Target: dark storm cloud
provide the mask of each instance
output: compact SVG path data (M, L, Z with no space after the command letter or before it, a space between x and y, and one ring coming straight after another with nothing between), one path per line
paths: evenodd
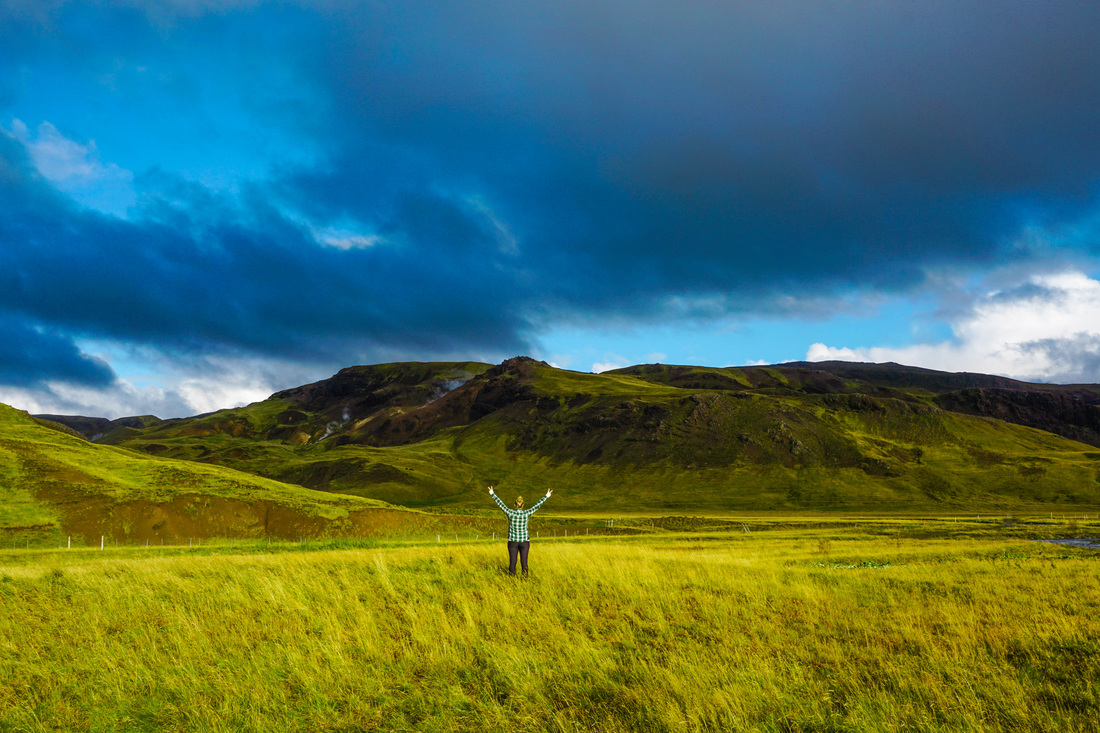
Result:
M270 354L350 359L375 347L428 355L472 349L515 354L545 325L620 316L658 320L699 307L774 313L790 302L858 289L897 291L918 287L928 267L977 267L1034 254L1008 245L1026 227L1058 227L1088 214L1096 206L1100 156L1100 5L1093 2L960 2L892 3L567 1L511 3L477 0L467 3L304 3L174 13L122 11L117 23L78 3L59 6L50 22L8 21L0 60L9 71L62 45L68 64L117 53L132 67L147 60L166 78L187 80L196 103L204 98L201 75L182 73L181 59L233 58L225 73L262 67L265 79L301 80L320 101L314 110L292 94L284 107L269 89L261 104L241 103L234 114L256 114L255 129L284 125L322 153L317 164L272 164L272 173L233 198L155 171L135 171L143 206L125 221L78 209L35 174L18 142L0 135L0 309L77 334L145 341L176 349L231 348ZM77 44L63 42L69 27L83 28ZM175 126L153 119L150 138ZM293 36L293 52L278 53L278 44ZM168 147L203 143L168 139Z
M814 3L624 3L604 2L511 5L487 2L453 6L414 2L341 16L324 48L332 49L316 73L338 106L345 136L328 173L303 177L301 190L325 208L372 221L380 198L403 186L445 185L482 191L514 225L544 288L568 301L635 304L641 283L647 296L738 291L765 298L777 291L851 285L896 288L914 285L927 265L981 265L1004 256L1003 244L1024 226L1070 220L1095 204L1100 155L1100 45L1100 7L1093 3ZM363 160L373 179L363 191Z
M55 380L95 387L106 387L114 382L115 376L110 367L103 362L80 352L69 338L30 327L20 319L0 313L0 383L21 387L40 387Z
M226 348L321 362L376 348L421 348L433 354L461 348L520 349L524 323L494 298L505 271L492 231L467 206L440 198L404 196L401 206L419 225L374 247L345 250L321 244L259 199L232 206L200 187L155 176L159 192L134 221L123 221L73 207L34 172L24 152L12 138L0 138L0 249L0 310L63 326L72 333L142 342L180 351ZM18 384L20 368L32 373L43 366L31 357L8 358L1 382Z

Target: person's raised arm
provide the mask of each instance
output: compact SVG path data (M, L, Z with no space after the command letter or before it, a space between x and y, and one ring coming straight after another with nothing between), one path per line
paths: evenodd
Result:
M491 485L488 489L489 493L501 509L508 513L508 508L504 503L495 493L494 489Z
M553 490L548 488L546 495L537 502L528 510L528 514L533 514L551 495Z

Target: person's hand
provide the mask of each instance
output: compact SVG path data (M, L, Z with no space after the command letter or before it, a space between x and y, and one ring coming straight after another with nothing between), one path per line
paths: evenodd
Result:
M552 489L548 489L546 495L546 496L548 499L551 495L553 490Z
M489 486L488 489L488 491L490 495L494 494L494 488L493 486Z

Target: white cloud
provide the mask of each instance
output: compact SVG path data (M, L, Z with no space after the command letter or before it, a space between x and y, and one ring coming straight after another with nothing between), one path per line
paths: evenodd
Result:
M24 123L17 119L12 122L11 134L25 145L33 163L41 174L53 183L88 182L103 178L115 177L131 180L133 175L114 164L104 164L99 159L99 154L94 139L83 145L65 137L49 122L42 122L33 137Z
M597 374L607 371L622 368L631 365L629 361L622 357L616 356L610 356L611 361L592 363L591 372Z
M163 353L151 348L107 341L84 341L80 342L81 350L109 362L118 376L110 386L91 387L56 381L39 388L0 387L0 401L33 414L43 413L114 418L150 414L163 418L184 417L248 404L266 399L275 392L331 376L339 367L309 366L271 358L218 355L193 356Z
M316 241L322 244L344 250L359 249L368 249L384 242L383 238L377 235L366 235L350 230L329 227L321 228L312 227L312 232Z
M49 403L42 400L40 392L14 387L0 387L0 402L32 414L60 414L49 408Z
M144 414L163 416L179 416L192 412L177 394L153 385L138 386L120 378L108 388L93 388L61 382L48 383L48 391L37 391L26 395L30 401L23 400L11 404L32 413L72 414L113 419L125 416Z
M177 388L180 395L196 414L211 412L225 408L242 406L267 399L275 390L262 380L241 373L228 379L198 378L184 379Z
M1069 382L1100 381L1100 282L1080 272L1032 275L1014 286L984 293L953 317L950 323L954 338L946 342L918 344L899 348L879 347L834 347L818 342L809 347L806 358L810 361L835 360L881 362L890 361L948 371L965 371L1005 375L1028 380Z
M80 204L117 216L122 216L136 199L132 186L134 174L113 163L103 163L94 139L82 144L67 138L50 122L42 122L33 135L21 120L15 119L8 130L3 132L23 144L33 164L41 175Z

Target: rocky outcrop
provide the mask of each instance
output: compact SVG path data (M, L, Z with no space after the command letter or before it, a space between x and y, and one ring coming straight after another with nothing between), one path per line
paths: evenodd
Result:
M971 388L937 396L934 401L940 408L971 415L995 418L1003 421L1047 431L1080 442L1100 447L1100 406L1088 403L1079 398L1065 394L1035 391Z

